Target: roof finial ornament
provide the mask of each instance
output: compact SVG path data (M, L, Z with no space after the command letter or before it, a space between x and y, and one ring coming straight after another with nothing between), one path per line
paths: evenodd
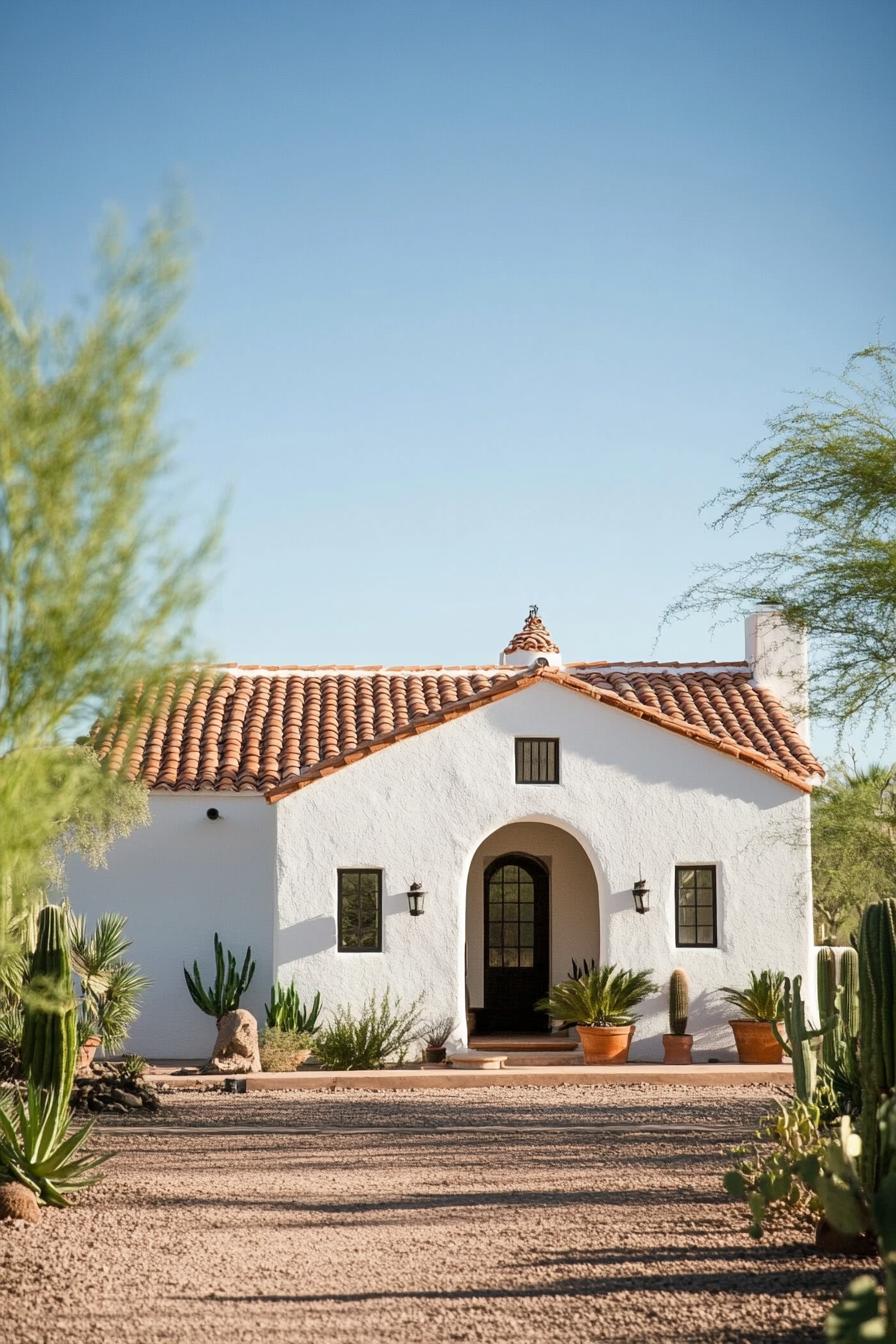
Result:
M509 662L520 665L529 665L548 654L551 665L560 665L559 650L539 615L539 608L537 604L530 604L528 614L522 629L514 635L503 652L501 661L503 665Z
M537 604L530 604L529 611L529 619L537 617L539 609Z

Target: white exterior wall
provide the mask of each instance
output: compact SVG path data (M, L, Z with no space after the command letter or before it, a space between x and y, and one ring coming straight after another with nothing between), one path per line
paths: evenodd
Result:
M192 1003L181 970L197 958L206 983L213 971L213 935L216 931L241 962L247 945L251 945L256 962L255 977L243 1004L263 1021L263 1007L272 983L276 881L276 814L258 795L152 795L150 800L152 823L114 844L107 869L94 870L75 858L68 864L68 896L75 911L93 922L99 914L111 911L127 915L132 957L153 982L144 999L142 1013L132 1029L127 1048L153 1058L207 1058L214 1042L216 1024ZM220 809L220 820L210 822L205 814L210 805Z
M632 1057L657 1060L667 1025L665 983L674 967L683 966L691 978L691 1025L698 1057L731 1055L727 1008L713 996L719 986L744 984L749 971L771 965L813 981L807 795L723 754L558 685L539 683L385 750L313 783L276 805L278 913L274 961L283 980L296 976L303 997L320 990L326 1006L361 1003L367 993L389 989L407 1001L422 994L427 1017L451 1012L463 1024L465 919L471 862L495 831L512 823L541 822L567 831L579 841L593 868L600 896L600 954L603 960L652 969L664 990L644 1005ZM336 951L336 869L356 866L384 869L383 953L341 954ZM675 863L715 863L718 874L719 948L675 948L673 889ZM561 784L542 786L514 784L514 736L557 736L561 743ZM652 892L652 910L642 917L634 911L630 888L640 869ZM405 892L415 878L429 891L423 917L409 917Z

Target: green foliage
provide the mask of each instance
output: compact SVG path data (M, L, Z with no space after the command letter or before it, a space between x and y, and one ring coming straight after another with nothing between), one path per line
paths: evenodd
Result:
M320 1029L314 1039L314 1054L325 1069L379 1069L392 1060L403 1062L412 1044L420 1038L421 1030L418 998L407 1008L402 1008L399 998L392 1001L387 990L379 1000L371 993L357 1018L348 1007L341 1007L336 1010L330 1024Z
M118 914L104 914L99 918L92 934L88 935L84 918L71 916L72 962L80 981L81 1001L79 1008L79 1027L82 1040L92 1035L98 1036L107 1052L117 1052L126 1039L129 1027L139 1014L139 1004L143 994L151 983L134 964L123 960L123 954L131 944L124 936L126 917Z
M266 1006L266 1024L268 1028L275 1028L294 1033L313 1033L317 1028L321 1007L320 993L316 993L310 1006L304 1006L293 981L285 990L278 982L272 986L270 1003Z
M777 1020L771 1023L774 1035L792 1062L795 1090L798 1098L805 1103L815 1100L818 1069L817 1056L814 1042L833 1033L837 1019L835 1011L817 1029L807 1025L801 990L802 978L796 975L791 983L789 978L784 979L781 1018L785 1033L780 1032Z
M787 621L813 634L812 689L815 712L842 725L854 720L891 722L894 710L894 612L896 608L896 348L877 344L855 354L834 387L824 394L811 393L769 422L769 436L744 457L742 482L717 497L715 525L737 531L760 523L784 540L764 551L753 548L746 559L707 567L672 612L749 608L775 594Z
M211 541L206 535L189 555L177 544L174 515L160 488L170 467L171 445L158 426L162 389L183 357L168 333L185 291L185 229L173 211L153 220L133 247L125 244L120 226L107 229L101 246L97 302L55 322L18 304L0 272L0 815L0 942L6 947L9 924L16 914L39 903L59 873L59 855L73 848L99 863L112 840L148 816L144 791L103 768L89 746L68 747L75 734L111 712L125 687L156 682L162 670L184 660Z
M64 1206L71 1194L93 1183L98 1177L95 1169L108 1157L79 1153L94 1127L90 1124L69 1135L69 1093L57 1089L41 1090L29 1081L25 1098L14 1092L7 1098L0 1096L0 1172L31 1189L40 1201L51 1205Z
M636 1020L633 1011L647 996L658 991L649 971L632 971L611 964L601 966L576 980L568 980L553 987L548 995L536 1003L535 1008L557 1019L587 1026L627 1026Z
M22 1076L21 1048L24 1025L24 1012L20 1002L0 1010L0 1082L18 1079Z
M686 972L682 969L676 968L670 977L669 996L669 1018L670 1034L678 1036L686 1035L689 1010L689 984Z
M31 957L28 980L28 994L25 999L21 1055L24 1074L35 1087L54 1090L66 1099L70 1096L76 1063L76 1010L72 991L69 922L65 907L48 904L38 913L36 945Z
M207 988L203 985L198 963L194 961L193 976L184 968L185 981L193 1001L204 1013L219 1019L226 1013L237 1009L254 976L255 963L251 958L251 947L247 948L242 968L238 973L236 960L232 952L227 951L225 969L224 950L217 931L214 935L215 982Z
M867 1190L877 1189L881 1174L881 1149L877 1113L879 1102L896 1087L896 921L896 901L887 899L870 905L864 910L859 935L860 1061L862 1097L862 1179Z
M259 1044L259 1053L262 1070L268 1072L291 1072L298 1068L313 1045L313 1037L309 1031L296 1031L275 1026L267 1026L260 1035Z
M896 1344L896 1333L887 1321L885 1298L879 1282L872 1274L862 1274L850 1282L841 1299L825 1319L824 1338L841 1344L866 1344L870 1341L877 1341L881 1344Z
M597 961L593 958L583 958L580 965L574 957L571 961L571 965L569 978L573 980L580 979L597 969Z
M119 1065L119 1074L126 1082L139 1082L145 1074L148 1066L146 1058L138 1054L127 1053L122 1056Z
M784 1003L783 997L785 977L783 972L764 968L760 973L750 972L749 984L742 990L725 986L719 991L723 999L737 1009L744 1018L755 1021L775 1022L780 1021Z
M832 1019L832 1028L822 1037L820 1083L817 1095L827 1119L833 1120L844 1114L859 1115L861 1108L861 1086L858 1061L859 1047L858 953L852 948L841 949L839 959L832 947L821 947L817 957L817 984L820 1015L823 1021Z
M876 763L864 769L838 764L831 769L826 779L814 790L811 802L813 898L818 939L844 939L856 927L864 906L872 900L884 898L896 888L896 803L892 768Z
M775 1114L765 1118L756 1132L752 1148L738 1148L732 1155L737 1161L736 1167L725 1175L723 1183L728 1194L747 1203L750 1217L750 1236L760 1239L765 1229L798 1218L816 1217L822 1208L820 1198L802 1175L805 1160L820 1157L824 1142L821 1130L821 1112L816 1104L796 1098Z

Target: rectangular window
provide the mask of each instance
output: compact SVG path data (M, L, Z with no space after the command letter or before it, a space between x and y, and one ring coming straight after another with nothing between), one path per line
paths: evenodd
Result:
M716 869L715 865L691 866L682 865L675 868L675 890L676 946L717 947L717 922Z
M338 874L338 951L343 952L378 952L382 950L382 871L378 869L339 869Z
M554 784L559 782L559 738L517 738L515 742L516 783L543 783Z

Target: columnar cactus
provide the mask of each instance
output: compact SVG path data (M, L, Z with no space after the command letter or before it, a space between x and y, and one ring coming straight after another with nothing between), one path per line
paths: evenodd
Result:
M889 898L866 906L861 922L858 953L859 971L859 1010L861 1029L860 1071L862 1094L862 1180L867 1191L875 1190L880 1182L880 1137L877 1114L879 1103L896 1085L896 954L896 901Z
M839 1011L850 1040L858 1036L860 1021L859 988L859 960L858 953L853 947L846 947L839 958L838 975L840 994Z
M824 1038L832 1033L836 1020L836 1014L831 1014L817 1029L807 1026L801 991L801 976L795 976L792 982L785 978L783 990L783 1008L781 1018L786 1034L781 1035L777 1023L771 1023L773 1032L787 1054L791 1056L796 1094L803 1102L811 1102L814 1097L817 1079L817 1059L813 1042L820 1037Z
M670 1034L677 1036L686 1036L689 1010L689 987L687 975L683 969L675 969L670 977L669 996L669 1016Z
M818 1007L822 1020L833 1015L837 1010L837 960L835 951L832 947L826 946L818 949L816 966ZM831 1068L836 1066L839 1044L836 1032L830 1032L825 1037L822 1044L822 1056L824 1064Z
M25 1007L22 1046L22 1062L27 1079L39 1088L55 1091L66 1106L71 1092L77 1057L76 1012L72 991L68 915L62 906L48 905L41 909L38 917L36 946L31 958Z
M825 1035L822 1045L822 1061L830 1070L842 1066L844 1053L854 1054L859 1025L858 972L858 954L852 946L841 950L839 956L832 947L821 947L817 955L817 980L819 1011L822 1021L830 1017L835 1017L834 1029Z

